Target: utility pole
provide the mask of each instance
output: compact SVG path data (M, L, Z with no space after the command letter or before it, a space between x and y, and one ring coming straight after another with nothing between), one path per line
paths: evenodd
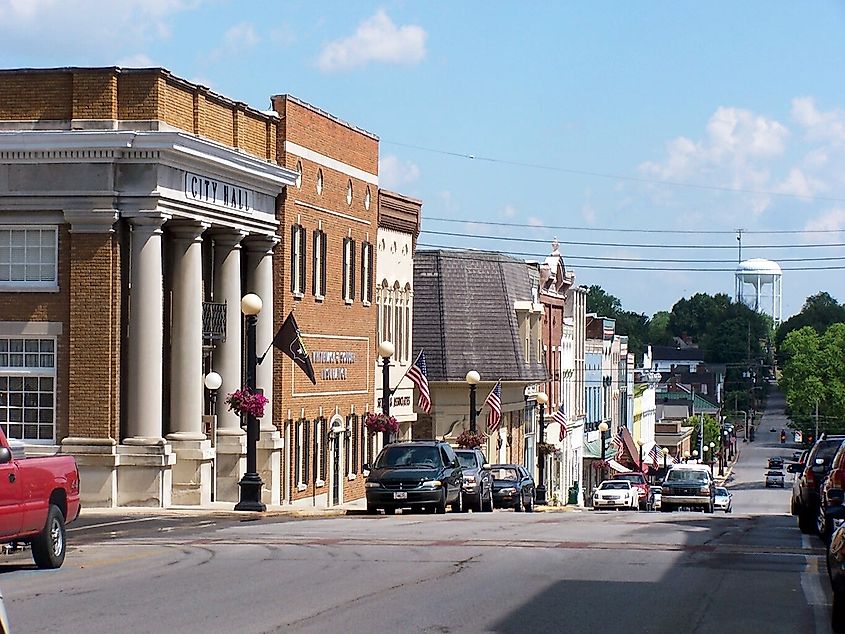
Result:
M815 407L815 434L813 438L814 442L818 440L819 436L819 408L818 410L819 405L818 400L816 400Z

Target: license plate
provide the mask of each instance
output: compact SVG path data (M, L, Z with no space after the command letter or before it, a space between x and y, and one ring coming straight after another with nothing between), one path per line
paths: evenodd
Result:
M401 491L399 492L394 492L393 497L394 500L403 500L407 499L407 492Z

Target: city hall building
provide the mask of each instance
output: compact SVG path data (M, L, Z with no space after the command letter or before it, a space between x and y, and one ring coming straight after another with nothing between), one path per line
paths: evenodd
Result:
M25 441L28 455L74 454L80 467L83 503L88 506L199 504L238 498L238 482L244 470L246 444L240 418L226 408L224 396L241 387L245 354L240 297L251 292L263 299L257 327L258 354L257 385L270 400L260 425L257 457L267 503L332 504L363 495L362 465L377 448L362 426L363 416L375 406L376 305L373 298L378 216L378 138L288 95L272 98L273 111L260 111L178 78L163 69L69 68L0 71L0 425L9 437ZM270 342L289 312L294 311L318 377L315 386ZM221 375L221 388L209 390L203 382L211 372Z

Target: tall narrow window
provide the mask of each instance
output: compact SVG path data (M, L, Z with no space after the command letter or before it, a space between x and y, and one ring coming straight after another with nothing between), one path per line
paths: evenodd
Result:
M310 425L308 420L303 420L303 435L302 439L303 455L303 463L302 482L307 486L309 481L310 467L310 463L309 459L311 455L311 440L309 432L310 430Z
M374 259L373 255L374 253L372 244L368 242L363 242L361 246L361 297L362 301L365 305L369 305L372 301L374 278L373 269Z
M323 173L321 169L318 169L317 177L316 182L316 191L318 195L321 195L323 190Z
M411 302L410 296L410 292L406 290L406 300L404 308L406 328L406 334L404 342L405 347L404 352L404 358L406 362L410 360L411 354L411 343L412 323L411 310L410 306Z
M295 184L297 189L301 189L302 181L302 162L298 160L296 168L297 174Z
M351 459L349 473L356 474L359 470L359 446L360 428L359 418L356 414L350 417L349 426L349 432L351 435Z
M323 434L324 423L323 419L318 419L314 421L314 473L316 486L322 486L324 483L323 473L325 465L324 454L325 446Z
M291 291L296 296L303 296L305 291L305 282L306 268L305 264L306 254L306 236L304 228L298 224L291 225L290 263Z
M327 480L329 453L328 455L328 448L329 444L328 439L328 424L326 419L322 419L320 425L320 446L321 444L320 461L319 478L321 482L325 483Z
M348 182L347 188L346 199L347 205L351 205L353 201L353 187L351 179Z
M343 298L345 302L350 303L354 300L355 292L355 241L350 238L345 238L343 244Z
M29 442L53 442L55 438L55 383L56 365L55 340L51 338L0 338L0 425L8 437Z
M396 353L396 361L400 363L403 362L402 353L403 348L404 330L403 317L404 319L403 303L403 299L401 291L396 290L396 306L394 311L395 333L396 337L394 341Z
M326 235L322 230L318 229L313 232L312 265L312 294L317 298L321 299L325 297L326 279L326 258L327 246Z

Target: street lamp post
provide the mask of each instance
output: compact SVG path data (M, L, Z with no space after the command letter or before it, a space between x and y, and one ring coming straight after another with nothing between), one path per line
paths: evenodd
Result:
M246 471L239 483L240 491L239 502L235 505L234 510L241 511L265 511L266 507L261 500L261 493L263 486L262 480L257 471L257 442L259 433L258 420L250 410L247 414L247 438ZM241 301L241 308L246 320L246 344L247 352L246 375L246 386L252 394L256 392L256 372L257 364L256 341L256 332L257 316L262 308L262 299L257 295L251 293L244 296Z
M713 475L714 463L716 458L715 453L715 447L716 447L715 443L711 441L709 444L710 450L709 454L710 458L711 476ZM721 461L721 454L720 459ZM721 465L720 468L721 470ZM720 474L721 476L721 471Z
M606 465L605 461L606 455L606 439L605 434L608 430L608 424L604 421L599 424L598 428L600 432L601 440L601 453L602 475L602 482L606 477Z
M471 369L466 375L465 379L470 388L469 399L469 416L470 432L475 433L477 432L476 416L477 416L476 403L476 387L480 380L480 376L478 372Z
M725 455L726 443L728 443L728 432L726 429L720 436L720 440L719 473L720 477L724 475Z
M395 352L395 348L391 341L385 340L380 343L378 349L378 353L382 360L382 411L385 417L389 417L390 413L390 373L389 369L390 359ZM383 431L383 445L388 445L391 441L391 432Z
M713 474L712 459L712 452L710 456L711 460L707 460L707 455L710 448L707 444L704 444L702 448L702 460L704 464L710 466L711 478Z
M222 378L219 373L212 371L204 377L204 385L209 390L209 394L211 406L211 410L210 412L212 416L216 415L216 408L217 390L222 386Z
M538 466L539 484L536 489L536 503L542 505L546 504L546 496L545 471L546 455L538 453ZM543 392L538 392L536 396L536 400L539 405L539 444L545 444L545 422L544 417L545 411L545 407L549 400L548 396Z
M664 476L665 478L665 473L667 469L667 458L669 453L669 449L667 447L663 447L661 450L662 455L663 453L663 458Z
M690 457L690 452L687 450L685 450L683 454L683 456L685 463L687 463Z

